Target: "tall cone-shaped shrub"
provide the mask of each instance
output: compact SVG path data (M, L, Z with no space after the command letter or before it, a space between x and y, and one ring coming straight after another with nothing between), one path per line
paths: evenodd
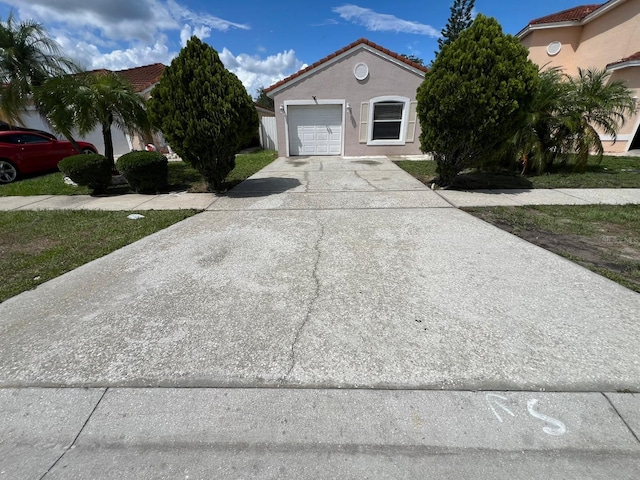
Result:
M417 97L418 107L417 111L421 126L421 149L426 152L432 152L437 162L438 183L444 186L452 184L456 175L465 168L478 166L490 162L497 151L525 122L528 109L538 85L537 66L527 59L528 51L515 37L503 33L500 24L494 19L479 14L471 26L462 32L454 42L443 47L418 90Z
M190 164L206 178L210 189L220 190L227 175L235 166L235 155L242 144L256 132L258 127L257 113L251 98L238 78L225 68L215 50L194 36L165 70L148 103L148 110L151 121L155 127L160 129L171 147L184 161Z

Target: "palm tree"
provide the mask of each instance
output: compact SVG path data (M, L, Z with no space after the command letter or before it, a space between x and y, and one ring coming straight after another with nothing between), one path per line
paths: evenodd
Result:
M35 100L38 110L44 113L53 130L69 138L76 132L81 136L89 133L97 127L101 127L105 146L105 156L114 163L113 144L111 129L113 125L129 133L138 132L148 134L150 129L144 99L134 92L132 85L124 78L113 72L88 73L49 79L35 90Z
M61 55L60 46L48 36L46 31L41 24L31 21L17 22L11 12L6 22L0 19L0 83L3 87L0 96L0 115L9 123L24 125L21 116L29 102L33 89L39 86L48 78L78 71L78 67L70 60Z
M604 70L579 69L577 78L573 78L561 73L559 69L553 68L539 73L540 83L526 125L517 133L513 140L517 152L523 163L523 173L530 167L541 173L549 170L555 161L561 159L565 163L570 155L575 155L575 170L582 171L586 168L591 152L595 152L598 160L602 158L604 150L599 134L609 135L614 138L625 121L626 116L635 112L636 107L632 92L620 81L609 81L609 74Z
M568 100L569 110L566 124L570 134L565 140L568 147L572 149L576 155L575 169L579 171L585 171L591 150L595 152L599 162L602 158L604 150L599 134L609 135L615 139L620 127L624 125L626 116L635 113L637 107L633 98L633 94L622 81L610 81L608 71L599 69L578 69L578 77L569 79L570 88Z

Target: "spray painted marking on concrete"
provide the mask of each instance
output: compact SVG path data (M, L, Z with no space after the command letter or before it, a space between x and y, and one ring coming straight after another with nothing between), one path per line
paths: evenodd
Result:
M533 417L553 425L543 427L543 432L552 436L560 436L566 433L567 430L565 424L560 420L541 413L534 408L538 401L537 399L529 399L527 402L527 412ZM502 401L507 402L508 398L504 396L490 393L485 396L486 401L499 422L503 423L504 421L498 408L505 412L515 418L515 413L506 406Z
M537 399L530 399L527 403L527 408L530 415L536 418L546 422L550 423L555 426L553 428L548 426L544 427L543 431L549 435L556 436L560 436L566 433L566 427L563 422L557 419L550 417L533 409L538 401Z
M509 414L513 417L515 417L515 415L506 405L502 404L499 400L507 401L508 399L503 396L495 394L487 394L486 399L490 407L494 414L501 423L504 421L498 412L495 407L499 407Z

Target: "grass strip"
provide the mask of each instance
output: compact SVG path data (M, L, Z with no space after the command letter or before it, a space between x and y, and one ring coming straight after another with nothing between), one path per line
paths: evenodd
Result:
M126 217L133 212L77 211L21 211L3 212L0 216L0 269L3 287L0 291L0 302L98 258L198 213L194 210L177 210L175 211L150 211L138 212L145 217L134 221Z

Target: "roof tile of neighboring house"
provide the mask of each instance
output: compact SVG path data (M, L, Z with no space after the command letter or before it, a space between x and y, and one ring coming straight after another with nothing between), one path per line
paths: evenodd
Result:
M579 6L532 20L529 25L555 23L573 21L580 21L605 4L591 4L589 5L585 5Z
M318 61L265 89L265 92L268 92L287 83L305 73L316 68L321 65L336 57L361 44L365 44L416 69L427 72L427 68L379 45L364 38L361 38L339 50L323 58Z
M114 71L113 72L123 77L131 83L136 93L140 93L158 82L166 66L160 63L159 63L122 70ZM89 73L104 74L112 71L106 69L98 69Z
M640 59L640 52L636 52L636 53L617 61L609 64L608 63L607 68L627 62L632 61L639 61Z
M130 81L136 92L141 92L145 90L158 82L166 66L160 63L155 63L155 64L117 71L115 72Z

